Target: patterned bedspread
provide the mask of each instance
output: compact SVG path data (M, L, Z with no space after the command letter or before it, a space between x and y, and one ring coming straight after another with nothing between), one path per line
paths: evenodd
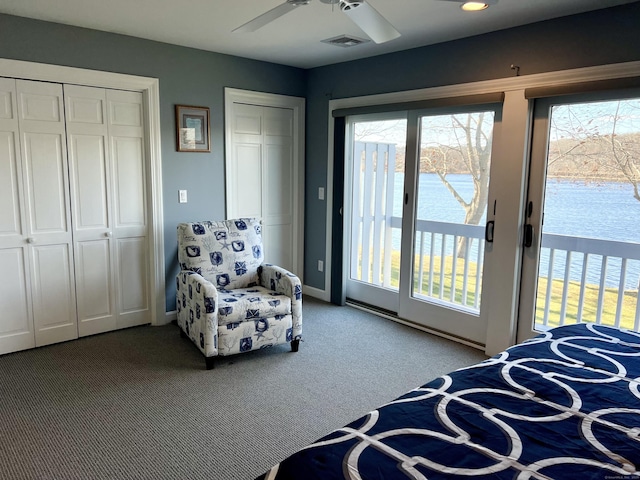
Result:
M637 469L640 464L640 335L601 326L583 324L556 328L479 364L453 372L412 391L304 448L271 469L260 479L430 479L453 478L505 479L620 479L639 478Z

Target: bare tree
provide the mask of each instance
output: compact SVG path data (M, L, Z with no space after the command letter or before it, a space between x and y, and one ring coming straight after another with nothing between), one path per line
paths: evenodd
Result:
M488 197L493 124L493 115L489 112L450 115L450 124L445 128L449 131L444 135L440 132L430 132L423 127L423 136L433 136L434 140L426 142L423 137L423 146L421 153L420 168L423 173L436 173L443 184L465 211L464 223L475 225L479 224L485 212ZM461 195L447 177L451 173L460 173L469 174L473 182L473 195L467 200ZM458 257L464 257L467 248L466 239L461 239L458 245Z
M632 133L619 134L619 128L624 119L621 114L622 100L616 103L616 109L612 121L613 125L610 134L598 138L599 142L603 143L610 148L611 158L605 165L611 164L614 169L628 182L632 185L634 198L640 202L639 182L640 184L640 129ZM626 106L631 106L635 113L634 117L637 118L640 113L640 103L625 101Z
M631 99L554 107L551 119L551 126L547 176L558 177L590 182L601 181L614 181L627 182L632 186L634 198L640 202L640 100Z

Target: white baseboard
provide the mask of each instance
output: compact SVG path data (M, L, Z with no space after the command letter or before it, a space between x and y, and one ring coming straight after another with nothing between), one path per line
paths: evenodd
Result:
M330 292L306 285L303 285L303 294L328 302L330 302Z
M177 311L175 310L173 311L169 311L165 313L165 320L163 324L165 325L170 323L176 320L177 318Z

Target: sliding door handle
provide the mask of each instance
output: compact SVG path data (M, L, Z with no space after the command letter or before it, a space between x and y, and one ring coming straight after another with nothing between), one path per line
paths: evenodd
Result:
M530 224L526 224L524 228L524 234L523 243L524 247L531 247L533 243L534 231L534 227Z
M494 233L495 221L491 220L487 222L485 229L485 241L488 243L493 243L494 237Z

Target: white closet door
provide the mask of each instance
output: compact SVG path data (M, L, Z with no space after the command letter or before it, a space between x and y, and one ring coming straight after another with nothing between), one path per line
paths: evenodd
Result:
M248 217L262 218L262 189L263 167L262 163L263 149L263 128L262 107L252 105L234 104L233 130L233 160L230 166L230 183L228 187L228 209L227 213L229 218Z
M36 346L77 338L77 329L71 229L67 159L62 92L62 85L17 80L17 102L23 166L23 174L26 180L26 230L30 251L31 287Z
M290 270L294 268L294 249L293 240L294 234L293 213L294 199L293 190L294 184L293 171L293 113L291 109L265 107L263 111L264 125L264 141L263 214L263 235L266 255L270 262Z
M228 217L257 217L262 219L265 261L293 271L295 262L294 237L294 196L293 111L287 108L265 107L253 105L233 104L233 155L228 196Z
M148 231L145 152L144 147L144 120L141 93L111 90L106 90L109 143L112 209L113 214L112 227L112 238L115 245L114 251L117 292L117 328L121 328L149 323L151 322L150 298L150 263L148 241Z
M79 337L116 329L112 232L112 217L109 210L110 198L110 174L108 166L108 136L106 94L104 89L64 85L66 112L67 142L69 156L75 267Z
M22 181L18 127L15 80L0 78L0 206L0 272L2 276L0 286L0 354L35 347L29 288L28 252L24 228L25 224L24 212L21 206L23 202Z
M138 93L65 85L65 93L73 217L75 260L78 305L79 335L83 336L150 322L149 281L148 264L145 170L143 139L142 97Z

